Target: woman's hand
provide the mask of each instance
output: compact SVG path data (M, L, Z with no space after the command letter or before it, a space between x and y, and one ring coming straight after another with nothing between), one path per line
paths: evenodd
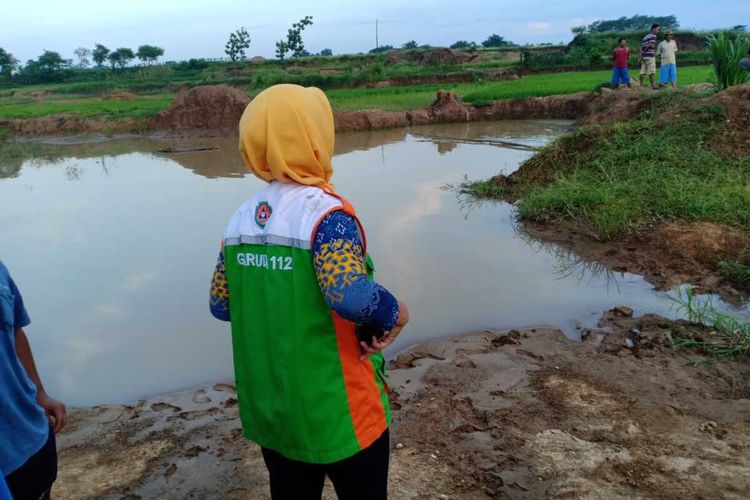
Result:
M373 336L371 344L361 341L360 344L362 351L360 358L361 362L365 360L370 356L381 351L386 347L395 341L395 340L409 321L409 311L407 305L403 302L399 301L399 316L394 328L379 340Z
M37 397L38 404L44 409L45 413L51 420L55 434L56 434L67 424L67 410L65 404L52 398L44 392L40 392Z

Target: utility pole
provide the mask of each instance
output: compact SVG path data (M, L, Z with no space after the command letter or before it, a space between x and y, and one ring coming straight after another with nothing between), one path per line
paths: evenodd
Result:
M376 19L376 49L379 48L379 19Z

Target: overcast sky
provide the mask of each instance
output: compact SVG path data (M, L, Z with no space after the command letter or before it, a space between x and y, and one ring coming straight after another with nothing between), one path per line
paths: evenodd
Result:
M229 32L245 25L253 39L247 56L273 57L275 41L284 37L289 26L305 15L314 16L314 25L304 33L306 48L312 53L328 47L336 53L365 52L375 46L375 18L380 19L380 43L398 46L413 39L421 44L448 45L459 39L481 42L488 34L497 33L517 43L570 41L570 26L637 14L664 15L675 14L683 28L705 29L750 23L750 0L648 1L592 2L588 0L384 0L367 1L318 0L314 2L297 0L258 1L248 0L138 0L114 1L90 0L3 0L0 45L22 62L38 56L43 49L59 51L65 58L73 58L73 50L78 46L90 47L99 42L111 49L149 44L164 47L166 60L224 57L223 49Z

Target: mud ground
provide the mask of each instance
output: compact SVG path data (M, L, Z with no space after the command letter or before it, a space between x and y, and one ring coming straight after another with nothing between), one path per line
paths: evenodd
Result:
M574 498L745 498L750 486L750 364L746 361L701 362L701 354L671 346L674 338L707 335L706 329L653 316L634 318L626 307L604 314L597 329L582 331L583 342L571 342L557 329L543 328L498 333L489 331L418 345L391 361L390 379L393 414L390 496L395 499ZM218 384L186 392L148 399L133 405L105 406L72 411L70 427L59 437L60 473L54 492L56 498L268 498L266 474L258 447L241 439L234 388L229 384ZM329 484L325 498L334 498Z

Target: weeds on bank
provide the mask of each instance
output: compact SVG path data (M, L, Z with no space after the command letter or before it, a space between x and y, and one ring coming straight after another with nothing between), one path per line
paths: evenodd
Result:
M750 322L743 321L718 310L711 301L697 301L695 291L691 288L684 291L680 290L672 299L677 305L678 311L685 314L689 321L705 325L714 331L700 339L675 338L675 344L685 347L696 347L716 356L723 357L734 357L747 354L750 350Z
M747 35L743 33L738 33L731 36L726 32L720 32L707 37L709 53L713 69L712 81L717 88L721 90L750 81L750 74L740 66L740 62L742 58L746 57L750 48L750 41Z
M672 219L701 220L737 225L750 229L750 192L747 188L750 159L730 160L711 148L712 139L725 128L723 109L717 105L707 105L689 96L674 92L654 99L637 119L604 127L585 127L559 140L524 163L513 178L514 196L520 198L518 213L521 219L538 222L567 224L600 240L612 239L638 230L648 224ZM483 185L464 186L479 196L495 196L494 192Z

